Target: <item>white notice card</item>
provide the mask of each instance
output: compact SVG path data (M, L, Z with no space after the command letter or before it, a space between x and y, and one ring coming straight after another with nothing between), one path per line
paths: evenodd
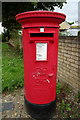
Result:
M36 60L47 60L47 43L36 43Z

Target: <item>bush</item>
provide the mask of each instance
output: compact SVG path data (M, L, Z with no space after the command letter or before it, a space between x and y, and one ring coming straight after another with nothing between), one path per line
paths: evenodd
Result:
M2 42L8 42L10 38L10 34L8 32L4 32L3 34L2 32Z
M2 40L2 34L0 34L0 43Z
M78 36L80 36L80 31L78 31Z

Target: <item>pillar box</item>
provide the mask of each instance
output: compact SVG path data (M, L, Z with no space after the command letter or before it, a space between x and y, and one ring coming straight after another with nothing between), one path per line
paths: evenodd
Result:
M66 16L63 14L55 12L49 11L29 11L31 12L26 12L16 15L16 19L20 24L21 22L22 32L22 41L23 45L24 63L24 92L25 104L27 108L28 113L31 114L32 117L37 118L47 118L51 116L56 105L56 82L57 70L58 52L58 38L59 28L59 24L65 20Z

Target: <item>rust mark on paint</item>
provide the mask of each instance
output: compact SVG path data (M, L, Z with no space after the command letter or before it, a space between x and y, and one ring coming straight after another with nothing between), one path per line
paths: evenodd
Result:
M45 80L49 83L50 83L50 80L48 79Z
M49 77L51 77L55 75L53 73L47 74L47 68L45 67L38 67L34 70L36 71L32 74L32 78L33 77L35 81L34 84L37 86L43 84L48 84L52 82L49 80Z

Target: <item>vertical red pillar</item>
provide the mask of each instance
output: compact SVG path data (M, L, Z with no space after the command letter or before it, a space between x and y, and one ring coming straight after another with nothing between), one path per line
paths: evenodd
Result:
M59 24L65 20L66 16L63 14L55 12L47 11L32 11L30 12L26 12L16 15L16 20L20 23L21 23L23 31L23 45L24 63L24 89L25 101L28 111L28 113L32 115L32 117L39 118L49 118L52 114L56 104L56 83L57 69L58 45L58 38Z

